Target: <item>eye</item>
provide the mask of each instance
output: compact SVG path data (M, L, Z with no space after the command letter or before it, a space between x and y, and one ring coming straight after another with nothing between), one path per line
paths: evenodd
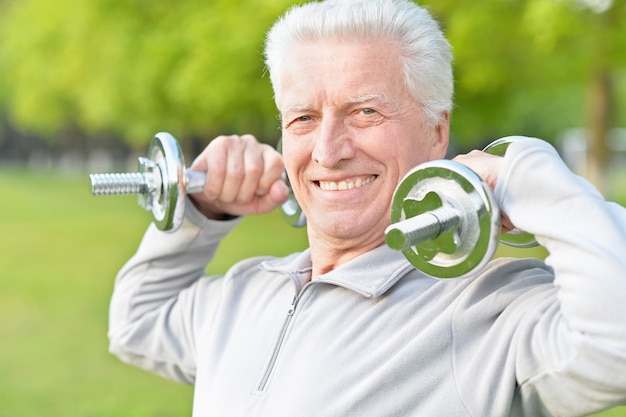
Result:
M292 118L289 122L284 125L285 128L289 128L294 127L303 123L304 123L308 122L312 120L312 117L308 115L303 115L296 117Z
M353 113L351 113L350 122L353 126L361 128L365 128L375 126L383 122L384 118L382 113L373 108L369 107L364 107L360 108L354 109Z
M289 120L291 120L283 126L283 129L291 134L296 135L302 135L310 133L315 128L316 122L316 118L315 114L304 114L300 115L292 115Z

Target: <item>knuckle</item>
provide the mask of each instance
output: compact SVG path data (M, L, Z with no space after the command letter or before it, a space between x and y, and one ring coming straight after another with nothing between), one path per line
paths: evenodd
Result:
M215 138L210 142L208 146L213 148L218 147L224 147L229 141L229 137L225 135L220 135Z
M204 194L207 198L212 199L217 199L219 196L221 192L221 187L217 184L207 182L206 186L205 184Z
M246 196L238 196L233 202L239 205L244 205L248 204L251 200L251 198Z
M243 167L239 166L234 166L236 167L232 167L229 171L229 179L232 181L240 182L245 178L246 174L246 172Z
M244 134L239 137L241 141L247 144L254 144L258 143L256 139L253 135L249 134Z
M225 150L231 149L235 147L239 146L240 140L239 136L235 135L220 135L215 138L209 143L209 147L213 148L217 148Z
M247 172L252 176L256 178L261 177L264 171L264 167L262 161L255 159L248 164L247 168Z

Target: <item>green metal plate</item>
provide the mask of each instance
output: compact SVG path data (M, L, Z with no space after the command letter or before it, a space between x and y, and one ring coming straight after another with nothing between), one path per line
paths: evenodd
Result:
M492 258L497 246L497 235L500 229L500 215L490 190L475 173L468 168L456 162L444 160L438 160L422 164L411 171L402 179L394 194L391 209L391 222L395 223L447 204L456 208L465 214L459 227L432 240L412 247L403 251L406 258L417 268L428 275L439 278L455 278L467 276L477 269L482 267Z

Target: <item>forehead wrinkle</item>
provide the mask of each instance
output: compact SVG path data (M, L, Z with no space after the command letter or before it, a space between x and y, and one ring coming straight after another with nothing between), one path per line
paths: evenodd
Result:
M375 100L385 100L384 96L380 94L367 94L362 96L352 97L347 98L344 103L348 105L359 104L369 102ZM287 108L285 112L300 112L313 110L314 106L311 104L306 104L295 104Z

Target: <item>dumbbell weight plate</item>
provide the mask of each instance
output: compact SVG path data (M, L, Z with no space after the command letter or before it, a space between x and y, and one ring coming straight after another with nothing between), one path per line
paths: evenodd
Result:
M533 235L516 228L506 233L501 234L499 238L500 242L512 247L523 248L528 248L538 246L538 243ZM492 142L483 149L484 152L498 156L504 156L508 146L517 139L513 136L511 137L504 137Z
M202 192L205 186L206 176L205 172L186 170L182 151L176 139L170 134L166 132L158 132L150 143L147 156L139 158L138 172L128 173L116 173L94 174L90 175L92 194L97 195L115 195L138 194L138 205L146 210L152 211L154 223L162 231L172 232L178 229L183 221L187 193L193 194ZM291 191L289 199L282 207L284 217L291 226L305 226L306 218ZM287 176L284 174L283 178L291 190Z
M291 226L296 227L302 227L307 224L306 217L295 197L288 177L286 171L283 171L282 176L283 181L285 182L289 189L289 198L281 207L284 220ZM275 149L282 154L282 138L280 138Z
M168 231L178 229L183 220L186 190L184 185L185 169L185 164L182 151L176 139L167 132L158 132L150 143L147 157L155 163L157 174L157 181L161 183L157 188L152 203L152 210L154 223L161 230Z
M396 189L391 206L391 220L392 224L437 208L442 205L451 207L461 214L458 227L434 239L418 244L402 251L406 258L418 269L431 276L441 278L458 278L466 276L476 269L481 268L491 260L497 247L497 236L500 230L500 214L490 189L472 170L456 162L444 160L438 160L421 164L406 175Z

